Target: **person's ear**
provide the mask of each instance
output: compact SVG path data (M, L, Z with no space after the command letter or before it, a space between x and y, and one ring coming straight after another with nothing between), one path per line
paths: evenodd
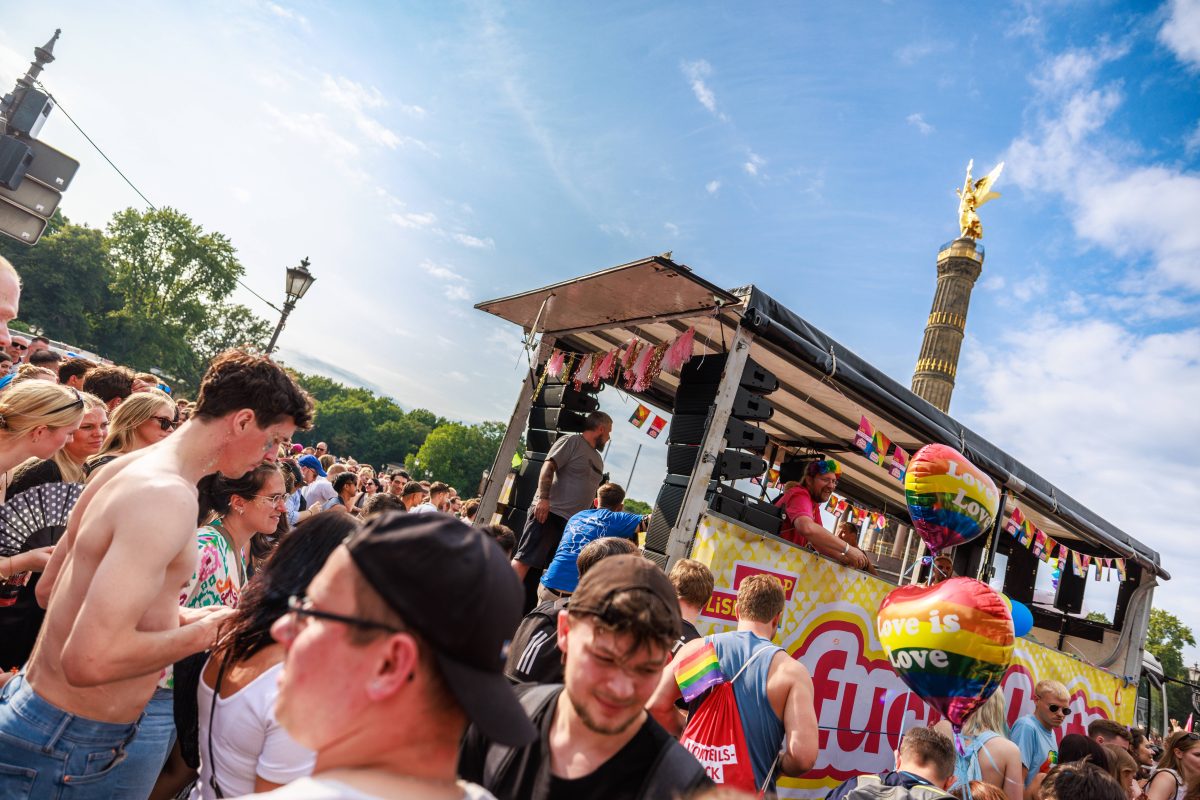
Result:
M569 612L565 609L560 611L557 621L557 644L561 652L566 653L567 649L568 636L570 627Z
M407 633L388 634L385 641L381 644L375 667L367 679L365 690L367 698L373 701L381 701L390 697L407 684L413 681L419 668L419 647L414 637Z
M253 410L249 409L241 409L234 414L233 421L233 428L236 433L243 433L250 429L256 422Z

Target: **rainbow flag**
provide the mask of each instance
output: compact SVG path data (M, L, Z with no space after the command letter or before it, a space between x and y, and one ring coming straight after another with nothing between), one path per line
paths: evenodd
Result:
M886 467L885 462L891 443L890 439L884 435L881 431L876 430L873 435L872 444L872 451L867 457L875 464Z
M853 443L855 447L869 457L873 446L874 429L865 416L862 416L859 427L855 435Z
M657 438L667 424L667 420L660 416L656 415L650 425L646 432L651 438Z
M706 642L704 646L688 657L680 660L674 669L675 678L685 702L691 702L710 688L726 681L726 676L722 673L714 646L711 642Z
M650 414L650 409L640 403L637 408L630 417L629 422L639 428L645 423Z

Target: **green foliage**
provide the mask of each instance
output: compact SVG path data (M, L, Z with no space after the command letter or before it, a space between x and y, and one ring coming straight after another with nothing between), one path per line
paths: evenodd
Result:
M624 510L629 513L644 515L652 514L652 506L645 502L627 497L624 501Z
M475 495L483 473L490 468L505 432L505 425L498 422L486 422L470 426L460 423L451 422L440 425L429 434L417 453L406 460L406 467L414 479L441 480L456 488L463 497L470 497Z
M1161 609L1153 608L1150 613L1145 649L1155 656L1162 665L1165 674L1169 677L1184 680L1188 678L1182 652L1183 646L1195 646L1196 642L1192 631L1176 615ZM1192 712L1192 690L1188 687L1170 682L1167 686L1168 706L1171 715L1182 719Z
M1085 618L1087 620L1107 625L1112 623L1104 612L1092 611L1087 614Z
M366 389L346 386L323 376L299 373L294 373L298 381L316 400L316 417L314 427L296 439L312 445L319 441L325 441L334 455L351 456L360 462L378 466L387 462L403 463L406 458L415 454L431 431L443 421L427 410L422 409L406 412L391 399L378 396Z

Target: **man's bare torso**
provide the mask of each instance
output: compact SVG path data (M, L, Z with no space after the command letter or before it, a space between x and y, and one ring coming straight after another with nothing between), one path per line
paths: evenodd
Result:
M59 546L68 550L56 573L46 576L54 581L41 634L27 668L28 682L37 693L60 709L95 720L120 723L136 721L153 693L160 676L159 669L133 678L84 687L73 686L65 676L62 656L85 602L120 604L121 588L136 582L152 588L151 599L135 625L138 631L164 631L179 626L179 592L194 572L197 559L193 526L167 525L152 511L155 504L167 502L194 521L197 513L196 489L173 469L170 447L151 447L107 465L81 497ZM174 553L164 571L161 566L149 568L131 558L118 565L108 563L108 571L120 567L108 580L121 585L93 585L96 574L112 556L110 552L115 537L129 537L124 543L135 544L156 538ZM105 659L103 648L89 648L87 659Z

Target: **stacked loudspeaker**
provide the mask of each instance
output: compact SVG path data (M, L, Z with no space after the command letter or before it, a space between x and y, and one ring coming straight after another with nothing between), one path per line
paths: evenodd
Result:
M586 385L580 390L575 390L569 383L559 382L567 378L556 379L548 377L534 400L526 436L526 452L513 486L503 522L519 536L526 522L528 511L536 494L540 471L553 444L561 437L583 431L587 414L600 408L596 394L602 387L594 388Z
M709 508L756 529L777 534L780 520L775 509L721 482L763 475L769 467L761 455L769 444L765 432L750 423L768 419L775 413L772 404L763 396L778 389L778 381L773 374L749 359L740 378L724 434L727 446L717 457L706 498ZM658 496L646 538L646 555L664 563L670 531L678 520L687 484L700 456L703 441L710 426L720 381L726 362L724 354L689 360L681 372L668 439L667 476Z

